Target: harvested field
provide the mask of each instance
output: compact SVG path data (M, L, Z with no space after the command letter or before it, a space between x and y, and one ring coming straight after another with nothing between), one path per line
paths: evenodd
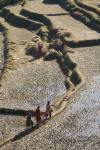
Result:
M52 104L57 96L61 96L66 92L66 88L64 85L64 81L65 79L58 65L55 61L53 62L43 62L43 60L38 60L30 64L24 65L16 70L15 71L11 71L5 76L3 84L3 88L1 88L1 92L2 92L1 96L3 100L1 102L2 106L8 108L18 108L23 109L23 108L27 110L28 109L32 109L36 108L37 105L39 105L42 107L44 107L48 100L50 100Z
M100 150L100 91L99 93L100 85L100 27L99 20L100 22L99 9L99 2L95 0L86 0L85 2L82 0L60 0L62 1L55 0L55 2L52 0L27 0L23 3L9 6L3 8L0 13L0 22L4 27L3 31L0 28L0 71L2 71L2 75L0 79L0 150L55 150ZM39 106L40 106L43 115L46 108L47 101L51 102L53 112L51 118L44 121L44 119L37 127L34 110ZM33 125L28 127L26 125L27 115L30 111L32 114ZM89 7L89 10L86 8Z
M15 135L15 134L20 132L22 130L26 128L25 119L27 118L23 117L10 116L6 115L0 115L0 123L1 121L0 126L0 142L7 138L8 138L13 135Z

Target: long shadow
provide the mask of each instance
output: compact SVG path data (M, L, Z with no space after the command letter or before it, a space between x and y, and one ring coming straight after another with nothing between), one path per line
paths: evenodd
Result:
M2 12L0 15L1 17L5 19L6 22L15 27L20 28L24 28L30 31L36 30L40 28L42 25L42 24L35 22L32 21L27 19L28 18L22 18L24 17L17 16L12 13L8 12Z
M40 14L33 12L23 9L22 9L20 13L20 15L23 15L25 17L29 18L29 19L37 21L47 26L49 30L51 27L52 29L52 24L50 20L43 14Z
M73 41L69 41L67 42L68 41L65 42L68 46L72 48L76 48L85 47L96 46L100 45L100 38L98 39L94 39L81 41L77 42L77 43Z
M30 110L26 110L16 109L2 108L0 108L0 114L4 115L8 115L21 116L26 116L29 112L33 115L31 116L35 116L35 115L34 111Z
M44 120L39 126L35 125L26 129L23 131L22 131L15 136L11 141L13 142L22 138L28 135L32 132L36 130L40 127L44 125L47 121L48 120Z
M37 125L30 127L27 129L21 132L14 137L11 141L13 142L20 139L29 134L37 129Z
M60 3L61 0L43 0L43 3L46 4L56 4Z
M46 14L44 15L51 16L61 16L68 15L68 13L58 13L56 14Z

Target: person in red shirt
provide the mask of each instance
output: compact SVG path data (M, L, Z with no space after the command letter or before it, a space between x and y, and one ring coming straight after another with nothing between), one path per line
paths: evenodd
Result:
M35 112L37 125L38 125L38 127L41 122L41 117L40 106L38 106Z

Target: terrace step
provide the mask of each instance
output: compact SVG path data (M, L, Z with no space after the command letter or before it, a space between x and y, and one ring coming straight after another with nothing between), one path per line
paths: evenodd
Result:
M77 4L78 5L86 9L86 10L96 13L99 17L100 15L100 9L93 5L89 4L85 1L85 2L82 0L75 0L75 1Z
M86 10L84 9L79 7L75 2L75 0L68 0L62 4L64 8L70 12L70 14L78 20L81 21L89 27L91 27L91 29L96 30L94 31L100 32L100 21L99 17L97 18L96 19L95 15L98 16L95 14L94 16L94 13Z
M99 16L94 12L87 9L85 8L87 7L84 7L83 3L80 2L80 0L74 0L77 6L79 6L82 10L82 11L86 12L86 15L90 20L95 22L95 23L100 25L100 16Z
M42 24L46 25L49 30L53 28L52 23L50 20L51 19L47 19L49 18L45 15L41 14L31 11L30 11L26 9L23 9L20 11L20 15L24 16L25 17L26 17L31 20L35 20L42 23Z
M42 26L43 26L43 24L39 22L35 21L32 21L27 18L20 15L21 14L16 14L9 9L7 8L6 8L2 10L4 11L1 13L1 16L6 19L4 20L6 21L12 25L16 27L23 28L24 28L31 31L34 30L36 30Z
M72 36L68 38L65 39L66 42L69 46L74 47L88 46L93 45L98 45L100 42L100 34L95 31L88 28L87 26L73 18L69 15L69 12L68 12L62 8L58 5L57 4L53 5L45 4L41 1L37 2L38 1L30 1L32 2L27 2L27 3L24 8L21 12L21 15L24 15L30 18L30 19L34 19L34 18L36 14L38 19L39 14L41 16L45 16L49 21L52 25L52 28L63 29L67 32L71 33ZM40 9L35 9L38 8ZM53 10L55 11L52 11Z

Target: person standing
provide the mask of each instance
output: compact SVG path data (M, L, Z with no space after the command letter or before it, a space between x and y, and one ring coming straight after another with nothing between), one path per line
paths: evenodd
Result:
M33 122L31 118L32 118L32 116L31 112L28 112L27 116L27 120L26 123L27 127L34 125L33 124Z
M40 106L38 106L35 112L37 125L39 125L41 122L41 117Z
M50 101L48 101L46 107L46 116L50 118L51 118L52 112L51 106L50 105Z

